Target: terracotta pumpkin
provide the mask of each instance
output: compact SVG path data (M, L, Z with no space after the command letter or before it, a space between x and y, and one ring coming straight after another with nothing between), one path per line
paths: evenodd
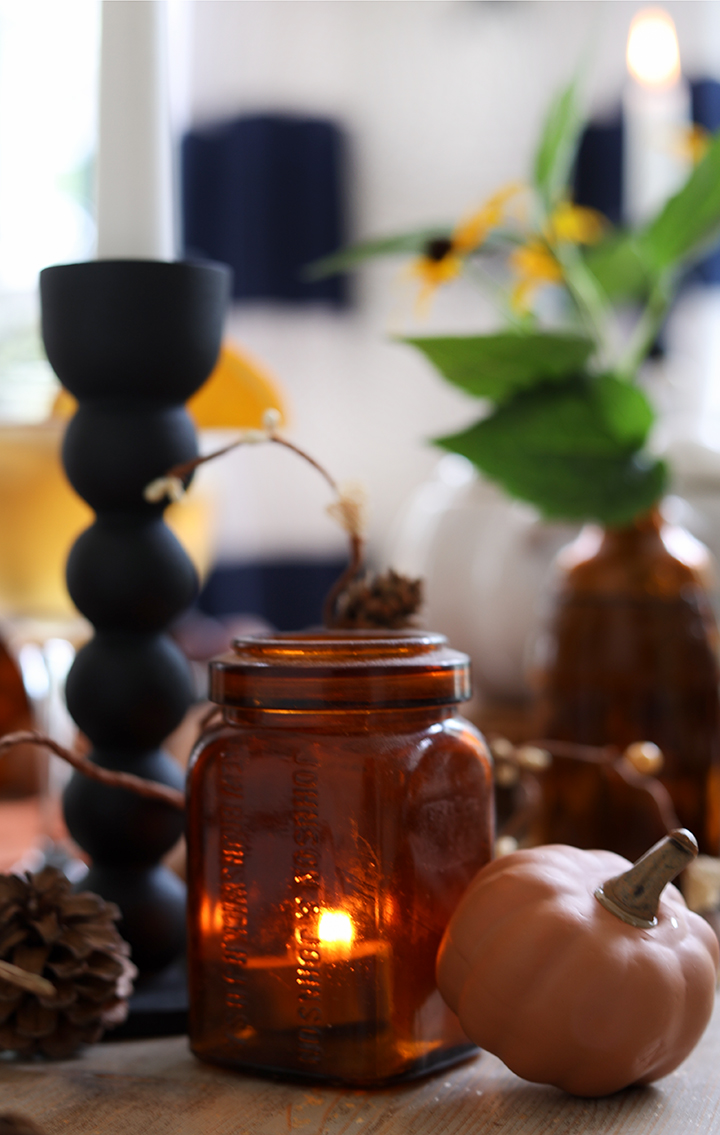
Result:
M636 1083L648 1083L674 1070L690 1052L704 1031L713 1009L718 963L718 942L707 922L688 910L678 889L665 885L698 853L693 835L681 829L662 840L634 865L612 852L582 850L560 844L518 851L488 865L475 877L452 917L438 953L438 988L473 1042L498 1056L511 1070L527 1080L551 1084L580 1096L604 1095Z

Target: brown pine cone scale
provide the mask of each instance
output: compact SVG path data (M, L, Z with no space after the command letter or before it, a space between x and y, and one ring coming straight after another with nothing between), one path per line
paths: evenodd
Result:
M121 916L117 907L88 892L74 894L67 878L54 868L47 867L34 876L0 876L0 961L10 963L0 978L0 1049L25 1055L40 1054L56 1058L68 1057L83 1044L97 1041L105 1030L123 1022L136 971L129 958L130 949L113 924ZM52 983L53 993L41 981L33 993L14 984L13 966Z

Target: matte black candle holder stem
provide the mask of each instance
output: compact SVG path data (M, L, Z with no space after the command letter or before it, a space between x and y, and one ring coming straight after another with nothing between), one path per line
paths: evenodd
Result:
M220 265L139 261L93 261L48 268L41 273L42 329L47 356L64 387L78 400L78 409L66 431L62 461L71 484L96 512L96 519L74 544L67 563L67 585L73 602L95 627L94 638L81 649L67 678L68 711L92 745L91 759L105 768L128 771L173 786L182 786L182 772L162 747L162 740L180 723L193 698L188 663L164 630L194 598L198 584L192 563L162 518L165 505L146 502L142 489L174 464L191 459L197 452L195 430L182 404L205 380L216 361L229 288L229 272ZM159 862L182 833L183 816L169 806L74 775L64 795L65 819L71 835L93 859L83 886L118 904L122 912L121 934L130 942L140 972L158 971L183 950L185 929L185 886Z

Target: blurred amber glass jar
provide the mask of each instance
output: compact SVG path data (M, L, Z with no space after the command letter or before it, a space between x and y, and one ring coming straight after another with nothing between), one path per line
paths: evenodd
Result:
M201 739L190 764L188 818L191 1046L200 1058L242 1068L370 1086L422 1073L465 1056L472 1046L435 988L435 956L445 926L469 880L490 858L492 842L492 792L490 759L480 734L455 712L457 703L469 697L468 657L447 648L443 637L419 632L310 632L237 641L234 653L211 663L211 697L224 708L224 722Z
M587 529L560 555L561 577L553 625L545 643L545 671L539 677L541 736L593 746L615 745L620 753L634 741L652 741L663 751L663 765L657 776L670 795L680 824L694 832L702 853L713 856L720 854L720 707L717 627L705 585L710 566L708 551L679 529L666 525L658 511L652 511L623 528ZM543 801L532 835L534 843L560 842L627 852L627 834L620 831L618 802L600 793L597 773L589 762L562 760L554 762L543 776Z

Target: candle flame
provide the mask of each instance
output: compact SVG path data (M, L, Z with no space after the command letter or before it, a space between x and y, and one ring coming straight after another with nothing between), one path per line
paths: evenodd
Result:
M659 9L645 9L637 14L632 21L628 38L626 58L629 71L643 85L655 89L670 86L680 78L680 54L674 22L666 11Z
M220 934L223 929L223 913L221 904L219 902L213 903L207 895L203 897L200 909L200 917L199 915L201 933L206 937L212 933Z
M354 926L351 918L346 912L334 910L323 910L320 916L318 927L318 937L323 944L341 947L350 945L354 937Z

